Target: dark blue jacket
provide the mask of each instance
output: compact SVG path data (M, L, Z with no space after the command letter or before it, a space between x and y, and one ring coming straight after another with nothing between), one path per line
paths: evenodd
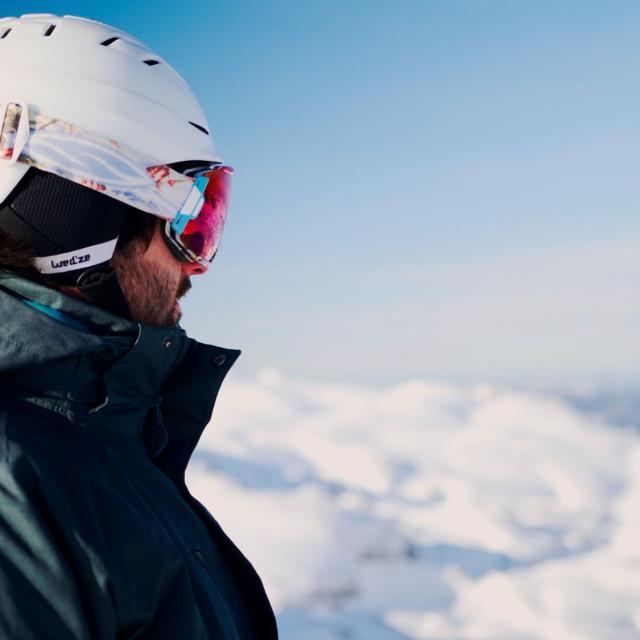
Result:
M261 582L254 569L201 504L191 496L184 482L185 467L211 414L221 383L240 352L204 345L188 338L180 327L159 328L134 324L59 292L7 274L0 275L0 637L4 640L240 640L277 638L275 620ZM25 299L58 311L58 320L26 303Z

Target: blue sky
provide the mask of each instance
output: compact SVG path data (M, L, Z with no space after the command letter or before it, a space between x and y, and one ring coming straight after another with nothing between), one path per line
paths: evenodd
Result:
M222 248L209 274L198 282L185 302L185 326L196 338L245 349L241 367L248 371L269 365L296 374L334 380L385 381L421 376L550 384L633 383L640 373L638 277L640 273L640 219L638 215L640 4L633 2L566 2L290 1L94 2L2 0L5 15L47 11L88 16L118 26L151 45L184 76L201 99L222 156L236 168L232 208Z

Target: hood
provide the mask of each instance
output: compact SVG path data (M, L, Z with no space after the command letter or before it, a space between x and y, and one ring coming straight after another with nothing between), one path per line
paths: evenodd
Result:
M189 338L181 327L156 327L134 323L111 314L96 306L24 279L3 272L0 276L0 316L5 320L0 330L0 391L5 395L18 396L64 415L71 421L112 434L130 436L141 436L149 410L161 411L164 419L158 420L167 436L162 438L166 458L181 472L209 420L221 383L241 351L203 344ZM74 319L74 326L65 323L28 304L25 300L53 309ZM180 450L179 462L168 453L177 446ZM78 322L88 330L78 330Z

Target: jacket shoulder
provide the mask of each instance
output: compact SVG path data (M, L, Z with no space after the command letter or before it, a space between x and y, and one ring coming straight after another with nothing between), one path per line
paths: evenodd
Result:
M71 509L68 493L79 477L60 455L64 448L42 436L43 432L57 433L64 420L39 411L3 403L0 407L0 533L3 543L0 547L0 585L4 585L0 602L0 637L18 637L28 640L40 638L83 640L96 637L96 625L115 634L115 612L109 591L98 579L101 561L97 554L84 543L76 510ZM66 481L51 477L55 459L63 475L68 474ZM31 421L37 421L37 429L27 428Z

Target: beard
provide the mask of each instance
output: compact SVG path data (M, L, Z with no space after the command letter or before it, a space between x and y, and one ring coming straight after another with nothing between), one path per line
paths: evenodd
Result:
M185 295L191 289L191 283L189 278L159 262L153 262L145 259L143 247L134 241L131 246L113 256L111 264L116 272L120 286L130 309L132 319L136 322L161 327L175 326L180 320L182 315L177 300Z

